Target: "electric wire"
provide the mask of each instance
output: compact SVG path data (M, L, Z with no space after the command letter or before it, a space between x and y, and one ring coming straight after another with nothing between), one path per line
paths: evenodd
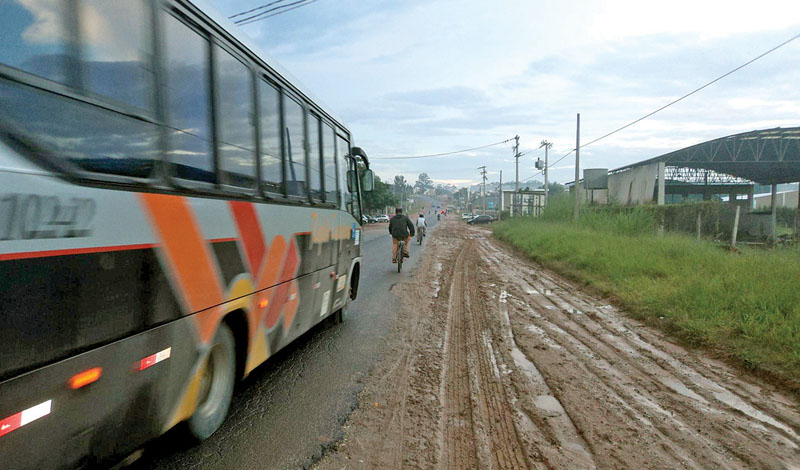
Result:
M696 93L736 72L765 56L773 52L795 40L800 38L800 32L794 36L750 60L701 86L686 94L649 113L619 128L580 146L582 148L593 144L633 125L671 106Z
M237 13L228 17L231 19L247 14L269 7L273 5L281 3L288 0L276 0L271 2L254 8Z
M581 149L597 142L625 129L671 106L696 93L721 80L786 45L800 37L800 32L794 36L768 50L739 66L723 74L686 94L643 116L602 136L588 142L579 146ZM565 158L575 152L576 149L573 149L548 166L553 167ZM531 179L545 172L541 171L528 178Z
M451 155L458 154L481 149L503 144L515 139L510 138L505 140L498 142L477 147L448 152L433 154L411 156L389 157L374 157L370 160L386 160L409 159L431 158Z
M292 10L315 3L319 0L298 0L291 3L276 6L251 16L238 20L234 21L235 24L242 26L266 19L281 14L286 13Z

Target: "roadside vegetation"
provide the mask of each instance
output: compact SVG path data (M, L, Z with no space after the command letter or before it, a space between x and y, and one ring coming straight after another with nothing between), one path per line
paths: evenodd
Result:
M610 296L632 316L664 329L689 345L709 348L736 361L746 368L765 373L788 384L796 393L800 393L800 252L794 247L771 249L745 248L737 252L726 249L720 244L677 233L658 234L657 215L646 208L583 210L578 223L572 222L571 198L566 195L551 200L541 218L516 218L495 225L493 234L524 252L537 262Z

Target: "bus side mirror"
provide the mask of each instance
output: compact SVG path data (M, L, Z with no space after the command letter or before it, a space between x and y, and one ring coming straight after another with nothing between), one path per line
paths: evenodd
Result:
M367 167L369 167L369 163L368 158L366 153L362 148L358 147L352 147L350 151L351 155L355 157L359 157L363 160Z
M374 187L374 175L372 170L368 169L362 174L362 187L365 192L373 191Z

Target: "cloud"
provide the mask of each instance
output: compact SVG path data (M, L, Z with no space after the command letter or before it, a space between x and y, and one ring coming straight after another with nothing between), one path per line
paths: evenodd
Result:
M556 2L449 0L417 0L404 2L345 0L323 3L247 27L265 47L348 122L357 142L373 157L436 153L482 145L519 134L526 156L520 159L520 176L534 174L533 162L545 156L538 143L545 138L555 144L549 153L551 163L575 147L576 113L581 113L581 141L585 143L634 120L748 60L797 33L800 22L800 1L764 1L755 9L750 1L676 1L662 4L636 1L591 2L575 0ZM615 168L705 140L756 128L798 125L800 94L800 44L799 40L659 114L582 150L582 166ZM375 160L374 166L386 179L398 173L413 181L424 170L435 180L478 181L476 163L486 164L489 170L514 175L510 144L451 159ZM564 182L573 179L574 154L554 167L551 179ZM237 2L224 2L225 8L235 11Z

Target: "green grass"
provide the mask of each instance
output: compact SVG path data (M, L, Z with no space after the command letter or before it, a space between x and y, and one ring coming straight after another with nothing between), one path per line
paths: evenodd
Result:
M745 368L766 373L783 381L798 393L800 380L800 253L794 248L770 250L746 249L739 253L724 250L714 243L674 234L656 235L645 211L622 214L595 214L577 224L564 221L567 205L559 206L564 201L557 201L541 219L525 218L513 219L495 225L494 232L497 237L520 249L545 266L580 281L611 297L632 316L665 329L688 345L708 348L732 358Z

